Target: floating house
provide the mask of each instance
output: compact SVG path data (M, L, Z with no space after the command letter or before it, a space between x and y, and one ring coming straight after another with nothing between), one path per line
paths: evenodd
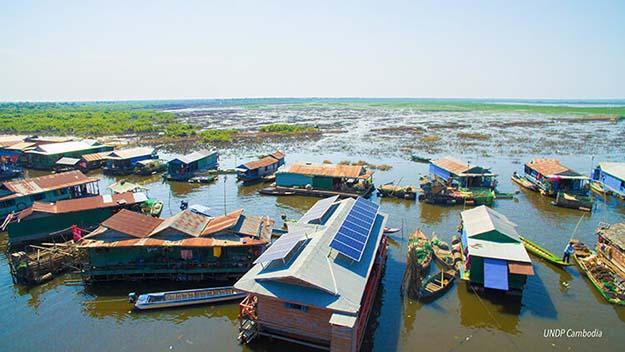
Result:
M605 188L610 192L621 199L625 199L625 163L613 162L602 162L593 170L592 179L599 182Z
M99 195L98 179L86 176L79 171L68 172L55 174L21 180L9 181L3 182L0 186L0 217L4 217L12 212L17 212L25 209L31 206L35 201L48 202L53 202L61 200Z
M133 193L129 192L124 194L104 195L84 198L61 200L54 203L42 202L34 202L32 206L13 215L6 227L8 233L9 241L12 245L48 239L67 232L74 224L84 230L92 230L105 220L121 209L127 209L141 212L143 203L147 201L146 193Z
M555 197L559 191L573 194L583 194L587 193L586 185L589 178L561 164L559 160L555 159L535 159L525 164L525 178L536 185L542 194Z
M253 182L274 174L284 163L285 154L279 150L273 153L263 156L257 160L248 162L237 167L237 178L242 181L247 182Z
M87 281L129 280L150 279L167 279L180 281L217 279L222 280L238 279L251 267L254 260L270 241L271 231L274 221L267 217L253 216L245 216L242 209L220 216L212 217L202 208L192 207L166 219L155 218L126 210L122 210L103 222L100 226L83 239L80 247L85 253L84 274Z
M105 173L108 173L116 175L126 175L134 173L136 166L139 161L154 159L158 159L157 149L149 147L137 147L139 148L121 149L112 151L106 158L107 162L103 169Z
M528 276L534 275L531 260L524 246L516 229L516 225L508 220L505 216L485 206L481 206L461 212L461 241L465 257L465 262L459 276L471 285L484 288L515 293L519 293L524 289Z
M620 275L625 281L625 223L618 223L616 224L605 224L599 227L596 232L598 237L596 249L597 253L603 257L606 261L616 268Z
M85 154L81 156L79 166L81 171L85 172L96 169L100 168L106 164L107 158L111 151L107 151L105 152L93 153L89 154Z
M75 170L79 169L81 159L75 158L63 157L56 162L52 168L53 171L58 172L63 172Z
M303 345L333 351L359 351L382 274L387 252L387 239L383 232L388 216L379 211L378 205L362 198L338 200L338 196L318 201L297 223L289 223L289 231L278 239L254 262L255 266L234 284L236 289L249 293L240 306L240 340L247 342L257 336L265 336Z
M38 145L33 149L24 152L25 166L35 169L48 170L52 169L58 160L64 157L79 159L85 154L109 151L113 150L112 146L100 144L94 141L85 140L83 141L76 141L60 143L53 143Z
M373 172L368 171L363 165L343 165L307 163L295 163L280 167L276 173L276 182L275 191L280 192L292 192L296 194L325 197L333 195L339 195L343 197L360 196L369 196L374 189L373 180Z
M167 168L167 179L177 181L186 181L196 176L200 173L218 168L218 161L219 155L217 151L200 150L169 161Z

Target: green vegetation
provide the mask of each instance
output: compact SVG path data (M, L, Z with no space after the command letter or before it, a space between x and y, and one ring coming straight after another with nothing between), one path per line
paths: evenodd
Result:
M196 133L192 125L186 124L176 123L172 123L165 126L165 135L168 137L187 137L195 135Z
M105 103L2 103L0 107L0 133L10 133L64 135L93 136L155 132L162 131L166 126L175 122L175 116L171 113L160 112L144 108L139 104Z
M200 132L200 137L204 143L218 142L231 142L235 134L239 133L239 130L233 129L211 129Z
M315 133L319 132L319 128L305 125L295 124L277 123L275 124L265 125L260 127L261 132L269 133L288 134L294 134Z

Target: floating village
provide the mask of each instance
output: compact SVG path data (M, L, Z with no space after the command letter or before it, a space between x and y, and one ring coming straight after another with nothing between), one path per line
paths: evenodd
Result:
M0 231L8 233L8 263L14 285L32 288L69 273L81 284L91 288L121 281L139 289L127 292L129 309L140 315L145 311L230 304L238 306L238 332L230 338L251 347L263 340L279 340L296 350L302 347L335 351L360 351L380 304L375 303L387 265L391 245L406 234L408 242L400 290L384 293L433 306L455 286L481 298L491 295L519 298L541 265L570 276L567 271L578 270L599 297L594 304L625 305L625 222L599 222L591 242L580 241L573 230L569 238L562 238L559 248L548 249L538 238L493 207L497 202L515 202L522 191L535 199L546 198L552 207L568 208L582 218L589 215L607 198L625 208L625 162L596 162L591 171L579 171L555 158L525 159L508 181L498 177L498 170L450 157L412 156L411 163L427 165L428 173L418 177L419 184L405 185L400 182L375 184L375 170L364 163L313 162L291 159L284 151L275 150L244 161L233 168L222 168L218 151L199 148L166 160L158 148L117 146L96 141L61 137L6 137L0 138ZM240 186L259 185L254 192L279 199L311 198L310 206L297 218L271 218L263 209L216 211L199 202L180 201L168 217L161 214L173 206L165 199L156 199L139 180L150 177L164 183L216 186L223 177L234 177ZM392 219L381 200L416 202L457 211L457 227L454 233L433 233L420 228L405 228L403 219ZM184 290L149 291L150 282L185 283ZM113 175L118 180L103 188L97 175ZM512 192L499 191L504 182L514 187ZM24 176L32 169L40 176Z

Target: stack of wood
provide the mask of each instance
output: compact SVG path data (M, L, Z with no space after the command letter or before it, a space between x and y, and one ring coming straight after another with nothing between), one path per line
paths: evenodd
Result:
M31 245L23 251L14 252L10 256L10 268L14 283L28 285L36 285L51 280L54 276L72 269L76 269L79 262L79 257L80 253L74 241L70 241L63 243L44 243L41 245Z

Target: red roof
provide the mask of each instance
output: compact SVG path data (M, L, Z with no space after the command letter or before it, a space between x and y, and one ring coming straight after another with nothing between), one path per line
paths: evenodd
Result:
M237 240L227 239L229 240L222 240L211 238L195 237L176 241L172 241L149 238L144 238L123 240L112 242L107 242L91 239L86 239L81 243L81 247L93 248L112 247L130 247L134 246L151 247L173 246L174 247L214 247L218 246L225 247L262 245L268 243L265 240L248 237L241 237Z
M136 237L142 238L150 235L155 228L163 222L163 220L124 209L103 222L101 226Z
M34 202L31 209L38 212L55 213L56 214L74 212L92 209L112 207L120 205L142 203L146 198L144 194L138 194L130 192L129 192L119 194L105 195L57 201L56 203L38 202Z
M216 233L236 225L244 209L240 209L227 214L228 215L217 217L210 220L206 225L201 234L203 236L205 236Z
M560 161L556 159L535 159L525 164L530 168L535 170L539 173L545 176L555 175L569 171L568 168L560 164Z
M283 172L316 176L336 177L355 178L362 178L364 170L362 165L321 164L305 163L293 163Z
M4 198L12 198L16 196L31 195L57 189L99 181L97 178L89 177L78 171L70 171L68 172L54 174L21 180L4 182L3 185L10 191L16 193L16 195L9 195Z
M87 154L82 155L82 157L81 158L88 162L98 161L105 160L107 156L112 152L109 151L107 152L103 152Z

